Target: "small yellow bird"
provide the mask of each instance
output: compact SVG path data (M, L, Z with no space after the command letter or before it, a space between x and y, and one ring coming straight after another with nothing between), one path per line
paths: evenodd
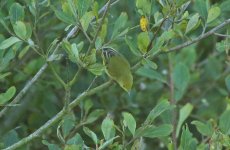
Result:
M120 86L122 88L127 92L129 93L132 87L133 81L133 77L131 71L130 65L129 63L124 56L123 56L115 50L111 48L103 48L102 50L102 54L103 62L106 67L106 72L110 78L116 81Z

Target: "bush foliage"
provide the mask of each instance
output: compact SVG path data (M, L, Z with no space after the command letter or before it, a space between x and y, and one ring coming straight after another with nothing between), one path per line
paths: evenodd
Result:
M123 149L140 150L164 149L173 150L213 150L230 149L230 42L230 17L230 0L111 0L107 1L90 0L0 0L0 123L0 148L5 150L20 149L78 150L85 149L106 149L119 150ZM133 78L133 87L129 94L107 76L105 72L105 65L102 60L101 53L104 47L113 48L123 55L130 62Z

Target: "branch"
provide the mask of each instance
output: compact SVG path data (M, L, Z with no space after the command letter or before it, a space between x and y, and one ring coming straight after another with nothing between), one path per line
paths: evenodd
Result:
M24 87L17 95L13 100L14 101L12 101L8 104L11 105L18 103L20 100L30 88L37 80L45 70L47 68L48 64L46 62L39 70L32 79L28 82L27 83ZM0 118L2 117L9 108L10 107L6 107L2 109L0 113Z
M175 91L173 76L172 77L173 71L173 65L171 55L169 55L168 58L169 62L168 67L169 65L169 81L170 97L170 104L172 105L176 105L176 102L174 98L175 94L175 93L174 89ZM172 111L172 123L173 127L172 136L172 140L174 149L177 150L177 139L176 135L177 123L177 111L178 110L174 109Z
M27 83L24 87L16 96L8 105L13 105L18 103L21 99L27 92L30 88L40 77L44 72L46 69L48 65L47 61L38 71L31 80L27 82ZM62 41L65 40L67 40L73 36L79 29L77 26L73 27L72 29L67 35L64 39L58 43L54 51L51 55L50 57L55 54L58 49L61 45ZM0 118L4 116L3 115L7 112L5 111L8 111L9 107L7 107L3 108L0 112ZM108 4L107 2L106 5L102 7L99 11L99 14L105 11ZM115 5L115 4L120 1L118 0L117 0L111 4L111 6ZM96 18L94 17L91 21L92 21Z
M95 43L101 28L106 15L110 6L111 2L111 0L109 0L106 4L105 10L103 14L102 18L97 30L95 35L92 41L91 42L86 54L90 54L89 53L94 45Z
M65 115L65 110L67 109L63 109L51 119L48 121L42 126L34 132L13 145L3 150L13 150L29 142L35 138L39 137L44 131L53 125L58 121ZM79 104L81 100L82 100L86 97L94 94L108 87L112 84L112 82L111 80L95 88L83 93L80 95L69 104L68 109L70 110L72 109ZM170 52L178 50L192 44L212 34L219 29L230 23L230 19L229 19L225 21L225 22L218 26L214 28L202 36L201 36L190 42L187 42L183 44L170 49ZM136 63L139 64L139 63L140 62ZM46 66L47 68L47 63ZM199 40L197 40L198 38ZM135 64L134 66L136 66Z
M217 33L214 33L214 35L226 38L230 38L230 35Z
M40 136L42 136L40 135L49 128L56 124L68 111L66 110L70 110L72 109L80 103L83 99L100 91L108 87L112 84L112 82L111 80L95 88L88 91L89 92L84 92L76 98L69 104L68 109L63 109L52 118L48 121L42 126L34 132L28 136L22 139L18 142L2 150L14 150L20 147L34 139Z
M182 44L169 49L166 51L160 52L163 53L167 53L177 51L181 49L197 42L200 41L200 40L205 38L213 34L218 30L229 24L230 24L230 18L226 20L222 23L209 31L207 33L203 34L191 41L186 42Z
M102 17L101 21L94 37L92 41L89 38L90 44L86 53L87 56L90 52L96 41L98 35L102 26L104 20L110 6L111 0L109 0L102 9L104 10L104 13ZM80 75L80 74L83 69L83 68L81 65L73 78L68 84L70 86L72 86L76 81ZM86 36L87 34L84 30L83 32L85 35ZM118 0L113 3L113 4L119 1L120 0ZM82 29L81 23L80 26ZM94 18L95 20L95 17Z
M59 113L56 114L54 117L48 121L42 126L34 132L28 136L22 139L20 141L12 145L13 145L2 150L13 150L29 142L35 138L39 137L45 131L59 121L65 114L67 109L64 109L60 111ZM112 81L111 80L99 86L86 92L84 92L76 98L69 104L68 108L69 110L73 109L76 106L80 103L81 100L83 100L85 98L98 92L108 87L112 84ZM225 22L214 28L208 32L190 42L187 42L185 43L170 49L167 52L163 52L163 53L172 52L172 51L176 51L190 45L204 38L206 38L208 36L212 35L215 32L221 28L230 23L230 19L227 20L223 22ZM35 79L34 83L37 79L44 71L47 68L47 63L43 65L43 67L39 71L43 69L40 74L38 74L39 72L34 76ZM28 90L28 89L33 83L31 85L28 86L24 86L27 87L27 88L23 94L19 99L25 94L26 91ZM72 28L76 30L77 29L77 27ZM35 78L35 76L38 74L38 77ZM66 38L71 36L68 36L69 34L67 36ZM20 93L22 92L23 90Z

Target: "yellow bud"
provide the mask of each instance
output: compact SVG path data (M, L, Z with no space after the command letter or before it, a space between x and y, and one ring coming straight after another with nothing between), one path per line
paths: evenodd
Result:
M128 92L131 90L133 82L133 77L131 71L129 62L126 59L126 58L116 51L110 48L104 48L103 51L103 60L106 67L106 72L110 78L116 81L120 86L122 88L127 92Z
M140 26L141 30L145 32L146 30L147 32L148 24L148 20L145 16L141 16L140 21Z

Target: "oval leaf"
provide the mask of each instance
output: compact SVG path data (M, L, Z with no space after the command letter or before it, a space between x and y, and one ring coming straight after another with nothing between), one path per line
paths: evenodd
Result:
M209 23L213 21L220 15L221 11L219 7L213 7L209 9L208 14L207 23Z
M152 125L144 126L140 128L138 128L135 134L135 137L141 137L141 136L150 138L163 137L167 136L171 133L173 128L172 125L168 124L164 124L158 127L156 127Z
M126 126L127 126L129 130L132 134L134 136L135 131L136 127L136 122L133 116L131 116L133 115L127 112L124 112L123 114L124 120L123 121Z
M83 127L83 130L87 136L88 135L94 142L94 144L97 144L98 142L97 135L92 131L88 128L87 127Z
M9 101L15 94L16 92L16 88L13 86L9 88L5 93L1 93L0 96L0 105L2 105Z
M220 117L219 124L219 126L221 130L224 134L229 135L230 133L230 116L229 118L230 114L230 110L225 111Z
M191 113L193 109L193 105L189 103L188 103L180 109L179 114L179 120L177 126L176 132L176 136L178 137L181 127L183 123Z
M187 33L193 30L199 22L199 14L197 13L191 17L187 25L186 29L186 33Z
M26 28L26 24L25 26L24 22L20 21L17 21L14 25L13 23L13 28L16 35L22 39L24 39L25 40L27 36Z
M137 41L139 50L143 53L146 53L147 51L148 46L150 42L150 40L149 36L147 32L142 32L138 35L137 39L139 40Z
M13 3L10 8L9 12L10 18L12 24L16 23L18 21L23 21L24 19L25 11L24 13L24 8L18 3Z
M125 36L125 40L126 44L130 47L129 48L133 54L137 56L141 56L141 54L137 48L136 44L135 43L132 39L129 39L129 37Z
M19 38L15 37L11 37L5 40L1 43L0 44L0 50L3 49L5 49L20 41L21 41Z
M101 129L103 133L105 140L107 141L115 136L115 131L114 124L113 120L107 117L103 120L101 127Z

